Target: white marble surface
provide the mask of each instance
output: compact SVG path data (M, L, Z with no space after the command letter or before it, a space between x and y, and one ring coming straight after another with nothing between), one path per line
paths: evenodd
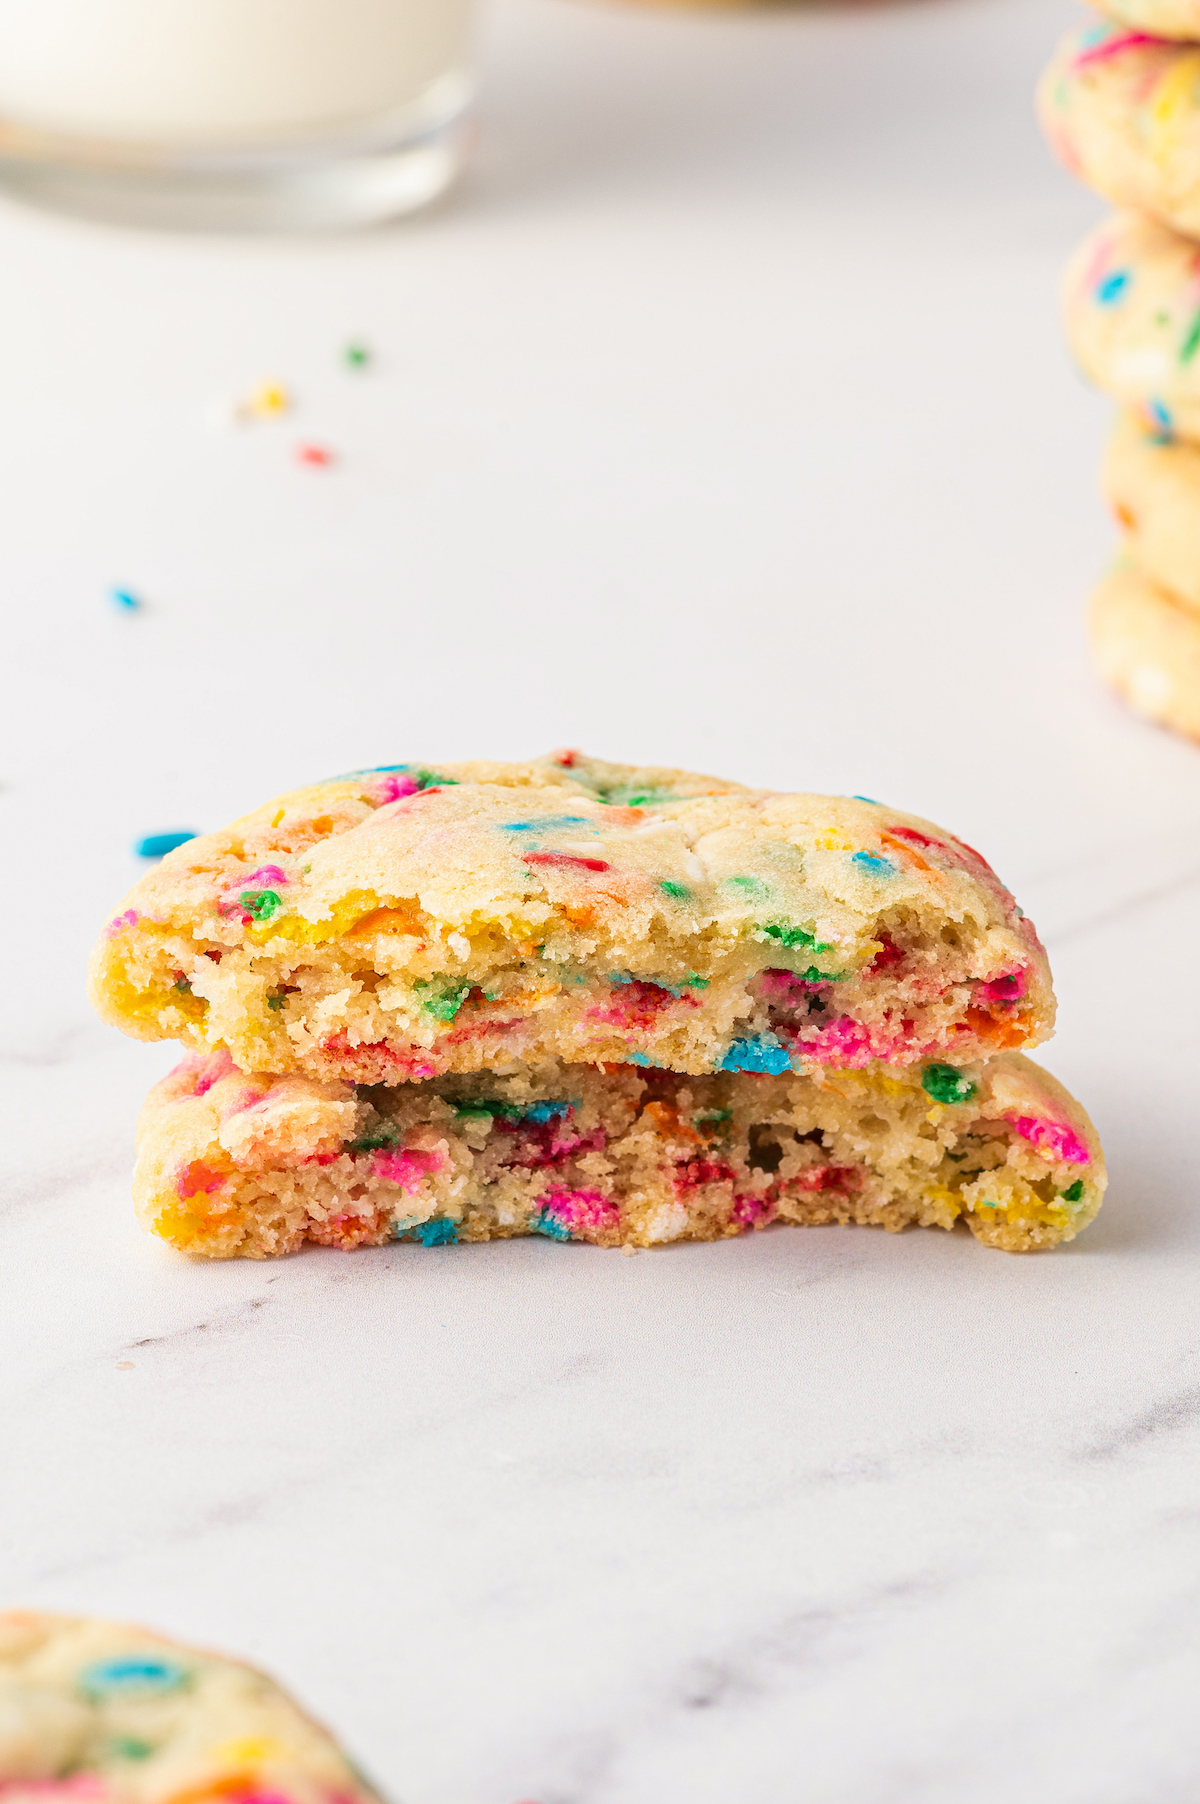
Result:
M336 243L238 243L125 236L0 206L0 505L3 509L5 946L0 1551L7 1600L130 1617L261 1659L341 1730L393 1799L415 1804L1190 1804L1200 1793L1196 1626L1200 1460L1196 1119L1200 754L1125 717L1090 674L1079 609L1111 541L1093 487L1104 410L1069 371L1053 307L1057 268L1097 207L1050 164L1029 117L1032 78L1067 10L1044 0L945 0L729 19L495 0L483 145L472 182L451 208L409 228ZM1063 1020L1046 1060L1089 1104L1111 1151L1112 1200L1084 1240L1054 1256L1018 1262L954 1236L822 1230L627 1257L546 1243L308 1255L277 1265L193 1266L138 1233L127 1198L134 1111L172 1052L125 1042L89 1018L81 973L91 935L135 872L129 842L148 830L209 826L309 776L401 757L518 756L564 742L789 786L875 793L940 819L989 852L1046 933ZM209 398L278 373L302 400L292 421L221 435L204 425ZM336 471L301 470L287 455L300 434L338 447ZM378 347L376 367L351 378L336 357L351 332ZM109 608L113 582L147 597L139 618Z

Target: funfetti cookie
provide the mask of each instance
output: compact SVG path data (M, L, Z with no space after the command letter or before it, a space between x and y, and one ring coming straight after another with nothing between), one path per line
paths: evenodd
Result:
M1138 209L1183 233L1200 237L1200 45L1166 42L1106 21L1070 35L1044 75L1039 92L1039 109L1046 133L1064 162L1087 183L1118 206Z
M1179 437L1200 441L1200 245L1139 214L1121 213L1105 221L1081 246L1068 267L1063 292L1066 328L1072 351L1086 375L1137 417L1146 431L1163 440Z
M1200 612L1184 603L1145 574L1132 557L1122 558L1093 596L1089 618L1090 635L1099 667L1106 680L1144 717L1200 742Z
M732 1074L695 1078L669 1072L556 1064L369 1088L243 1074L221 1052L203 1060L192 1054L150 1093L140 1121L135 1200L142 1223L188 1253L218 1258L292 1252L306 1240L342 1249L406 1238L427 1247L529 1234L615 1246L734 1236L772 1224L967 1225L984 1242L1013 1252L1042 1248L1072 1237L1097 1213L1105 1187L1104 1157L1085 1113L1049 1075L1017 1053L966 1070L937 1063L892 1074L846 1070L811 1077Z
M1180 443L1168 444L1146 432L1136 420L1126 416L1120 419L1110 441L1104 467L1104 490L1114 514L1128 535L1128 544L1141 570L1180 601L1200 612L1200 447Z
M1130 29L1163 38L1183 40L1200 40L1200 0L1104 0L1103 11L1114 21Z
M148 1630L96 1620L28 1612L0 1613L0 1795L6 1804L340 1804L378 1804L378 1799L326 1732L311 1720L265 1675L221 1656L186 1648Z
M980 854L941 829L877 801L754 791L676 771L641 771L564 754L535 764L401 766L334 780L280 797L225 830L196 839L168 856L116 908L92 957L92 998L103 1017L140 1038L176 1038L199 1050L226 1049L240 1068L367 1083L400 1082L518 1062L632 1063L698 1074L972 1061L1047 1038L1054 1008L1046 959L1032 926Z

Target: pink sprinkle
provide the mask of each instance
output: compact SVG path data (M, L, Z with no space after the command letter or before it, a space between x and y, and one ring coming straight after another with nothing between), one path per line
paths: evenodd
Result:
M1073 1129L1067 1124L1042 1118L1028 1117L1009 1117L1012 1126L1019 1135L1043 1152L1059 1161L1074 1164L1090 1164L1090 1153Z
M205 1063L196 1083L194 1094L201 1097L217 1083L233 1073L236 1069L228 1049L221 1048L209 1056Z
M312 443L302 443L296 447L295 455L298 462L313 467L329 467L335 462L334 452L326 447Z
M832 1022L811 1039L801 1036L797 1042L796 1051L822 1065L838 1065L853 1069L865 1066L880 1054L872 1046L870 1034L865 1026L845 1017Z
M380 806L408 797L418 792L420 786L416 777L406 773L388 775L369 785L372 795Z
M250 1110L266 1100L265 1093L249 1085L231 1104L222 1111L221 1120L224 1122L235 1116Z
M289 875L274 863L259 868L247 876L236 879L232 886L241 891L251 889L287 885L290 881Z
M766 1000L785 1005L797 1006L801 1002L806 1002L810 994L819 993L822 986L800 978L790 971L779 969L765 969L759 975L759 991Z
M975 994L978 999L990 1003L1009 1003L1018 1001L1025 995L1028 981L1028 967L1020 966L987 983L977 985Z
M444 1169L445 1161L440 1153L417 1149L377 1150L373 1163L374 1174L380 1179L398 1184L407 1196L418 1188L424 1177Z
M619 1220L619 1211L614 1203L598 1191L555 1189L546 1194L542 1209L574 1232L601 1232L617 1227Z
M1149 34L1131 31L1117 34L1091 46L1077 54L1073 61L1072 67L1077 70L1095 64L1132 47L1162 42Z
M770 1197L745 1194L735 1197L731 1216L747 1231L759 1226L764 1226L772 1220L776 1212L776 1202Z
M140 918L138 911L130 909L109 922L105 930L105 936L110 939L114 937L126 928L133 927Z

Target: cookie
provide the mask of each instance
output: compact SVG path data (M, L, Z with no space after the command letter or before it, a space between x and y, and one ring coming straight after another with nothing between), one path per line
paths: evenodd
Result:
M143 1629L88 1619L29 1612L0 1613L0 1795L10 1804L232 1804L379 1804L376 1796L326 1733L263 1674L221 1656L193 1650Z
M141 1039L176 1038L199 1050L226 1048L241 1068L362 1082L401 1082L515 1062L631 1062L689 1072L798 1070L942 1060L961 1064L1044 1040L1053 1026L1048 963L1032 927L980 854L932 824L868 799L775 794L675 772L633 770L565 753L540 763L393 767L295 791L171 854L121 902L92 956L91 993L101 1016Z
M1200 0L1104 0L1104 11L1113 20L1131 29L1162 38L1182 40L1200 40Z
M1014 1252L1042 1248L1072 1237L1097 1213L1105 1187L1104 1157L1085 1113L1049 1075L1017 1053L966 1070L938 1063L897 1073L828 1070L812 1077L727 1074L696 1078L670 1072L555 1064L368 1088L242 1073L220 1052L205 1060L191 1054L149 1094L139 1126L135 1202L142 1224L192 1255L259 1257L293 1251L307 1240L344 1249L408 1238L426 1247L531 1234L614 1247L733 1236L774 1223L952 1226L960 1218L985 1243Z
M1138 209L1185 234L1200 236L1200 46L1165 42L1107 21L1068 36L1043 78L1038 95L1043 127L1064 162L1090 186L1119 206Z
M1145 574L1131 558L1125 558L1113 569L1092 598L1089 623L1094 652L1103 675L1140 715L1200 742L1200 612L1188 606Z
M1200 611L1200 446L1164 443L1143 431L1138 422L1126 416L1120 419L1110 441L1104 468L1104 489L1111 508L1128 535L1128 545L1139 567L1156 583L1194 610Z
M1091 380L1137 415L1145 430L1166 441L1177 436L1200 442L1200 246L1141 215L1123 212L1107 220L1085 241L1068 266L1063 295L1067 335L1078 363Z

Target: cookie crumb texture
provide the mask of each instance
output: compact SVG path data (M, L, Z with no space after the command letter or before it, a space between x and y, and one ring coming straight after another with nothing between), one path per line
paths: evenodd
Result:
M528 1234L611 1247L730 1237L777 1223L952 1226L961 1219L986 1244L1012 1252L1046 1248L1073 1237L1097 1213L1106 1183L1103 1156L1087 1115L1047 1073L1017 1053L968 1070L937 1064L896 1074L844 1071L811 1077L728 1074L709 1077L561 1064L358 1089L346 1084L243 1074L223 1051L205 1060L192 1054L151 1092L142 1114L134 1195L143 1224L189 1254L264 1257L294 1251L307 1241L346 1249L404 1238L428 1247Z
M186 1648L146 1630L94 1620L27 1612L0 1613L0 1796L9 1804L216 1804L379 1804L328 1734L308 1718L267 1676L231 1660Z
M567 751L532 764L397 765L286 794L224 831L192 840L136 885L107 924L92 959L92 998L102 1016L135 1036L228 1051L239 1068L364 1083L399 1083L518 1061L635 1062L689 1073L810 1071L943 1060L960 1065L1042 1042L1052 1032L1054 1007L1046 958L1031 925L982 857L932 824L866 800L758 792L688 773L604 764Z

